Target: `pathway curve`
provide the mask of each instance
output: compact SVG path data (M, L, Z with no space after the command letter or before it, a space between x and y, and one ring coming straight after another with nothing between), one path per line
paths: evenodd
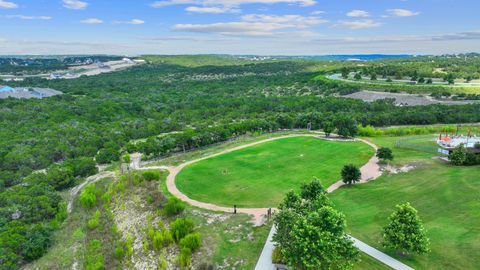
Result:
M70 190L69 195L67 209L67 213L71 213L73 209L73 204L74 200L78 194L83 188L84 187L90 183L93 183L105 178L109 177L113 177L115 176L114 172L108 171L103 171L87 178L86 179L83 183L75 187Z
M169 192L183 201L188 203L194 206L210 210L232 213L234 208L230 207L224 207L209 203L201 202L190 198L178 189L175 184L175 178L180 171L187 166L197 162L217 156L271 141L287 138L296 137L316 137L320 139L339 141L354 141L352 140L347 140L335 139L334 137L328 138L320 137L324 133L318 133L314 134L295 134L276 137L263 140L235 147L207 156L186 162L174 167L169 167L168 169L170 173L167 178L167 187ZM379 159L374 155L361 169L362 175L361 184L379 177L381 173L380 169L377 163ZM264 217L269 209L267 208L237 208L237 212L252 215L253 217L252 221L256 227L263 224L265 219ZM331 192L343 185L343 181L339 181L327 189L327 192ZM355 139L355 141L361 141L369 145L377 151L377 146L369 141L361 139Z

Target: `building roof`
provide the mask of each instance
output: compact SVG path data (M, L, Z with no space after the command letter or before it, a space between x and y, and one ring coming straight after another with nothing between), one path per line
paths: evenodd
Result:
M437 144L441 147L447 149L452 149L457 147L461 144L462 144L467 148L474 148L476 144L480 144L480 137L473 135L475 136L467 136L462 135L458 136L454 136L441 138L442 139L437 140Z
M5 92L11 92L15 91L15 89L11 87L7 86L0 86L0 93Z

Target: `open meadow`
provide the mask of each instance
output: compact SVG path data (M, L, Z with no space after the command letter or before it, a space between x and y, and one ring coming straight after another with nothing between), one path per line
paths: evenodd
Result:
M189 165L180 172L176 181L177 186L183 193L196 200L225 206L254 207L275 207L281 200L286 192L293 189L297 190L301 183L317 178L327 187L341 179L340 172L343 166L348 163L352 163L358 166L365 164L375 151L369 146L360 142L351 142L329 141L312 137L293 137L268 142L217 156Z

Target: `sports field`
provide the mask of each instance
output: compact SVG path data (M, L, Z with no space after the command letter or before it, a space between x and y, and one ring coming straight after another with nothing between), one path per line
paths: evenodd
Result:
M287 191L299 188L300 183L309 181L316 177L327 187L340 179L340 171L345 164L350 163L361 166L367 162L375 152L371 147L361 142L349 142L329 141L311 137L294 137L275 140L207 159L190 165L185 168L177 175L176 184L179 190L191 198L199 201L212 203L223 206L254 207L276 207Z

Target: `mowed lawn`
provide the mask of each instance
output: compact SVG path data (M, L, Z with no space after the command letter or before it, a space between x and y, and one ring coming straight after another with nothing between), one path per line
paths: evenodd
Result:
M416 269L479 269L480 262L480 167L454 167L437 160L432 160L432 155L409 150L394 149L394 153L400 158L399 164L407 164L408 154L419 167L407 173L385 175L378 179L368 184L342 188L329 195L334 202L336 207L346 215L348 228L352 235L371 245L384 251ZM409 202L416 208L428 231L428 235L431 241L431 254L417 255L407 258L397 256L393 251L383 249L381 245L382 238L381 233L382 228L387 222L387 217L395 210L395 205L404 202ZM379 145L392 146L395 138L373 140ZM429 144L432 136L424 136L425 143ZM417 141L421 141L420 136Z
M298 190L301 183L310 181L316 176L326 188L340 179L340 171L345 164L352 163L362 167L375 152L371 147L361 142L347 142L329 141L311 137L294 137L275 140L207 159L188 166L179 173L176 180L177 188L193 199L225 206L252 207L276 207L286 192L293 189Z

